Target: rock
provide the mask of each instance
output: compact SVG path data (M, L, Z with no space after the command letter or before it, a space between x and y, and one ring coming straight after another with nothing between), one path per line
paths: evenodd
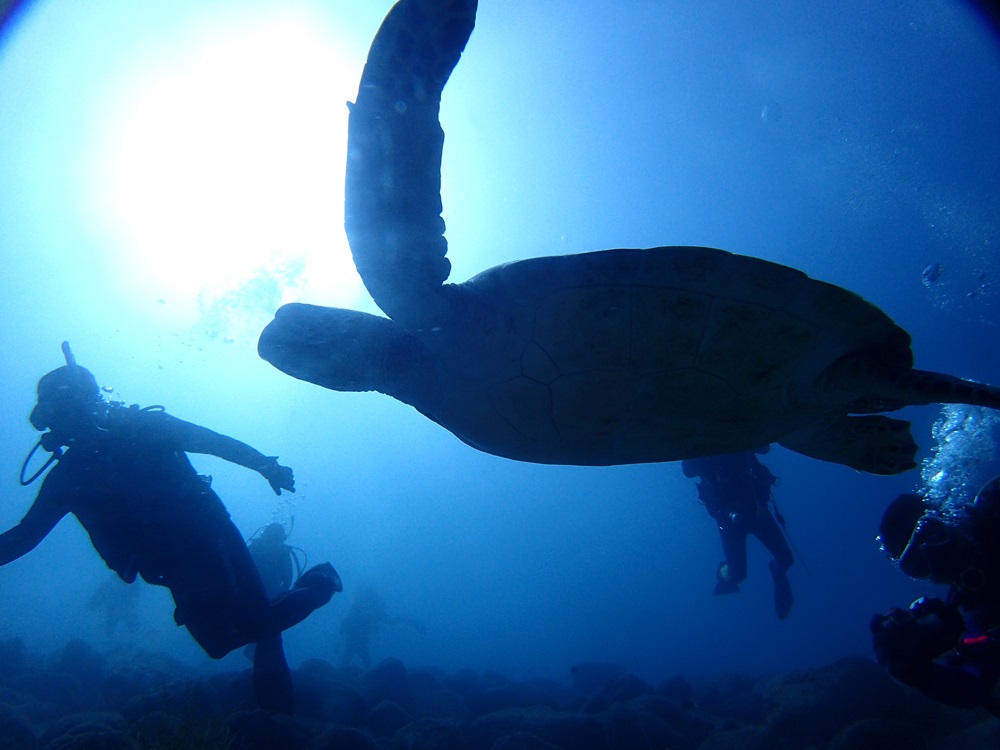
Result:
M553 692L549 687L525 682L513 682L487 689L481 693L477 708L480 713L490 713L506 709L525 708L540 705L553 708L557 705Z
M390 737L401 728L412 721L413 717L399 705L389 700L383 700L371 709L363 724L377 737Z
M890 719L870 718L853 722L842 728L829 743L826 750L870 750L875 747L881 750L912 750L921 747L925 739L920 729L906 722Z
M401 705L407 704L410 696L409 674L406 668L400 660L392 658L384 660L361 676L359 688L371 705L375 705L383 701L392 701Z
M232 750L301 750L311 738L311 734L301 727L292 717L277 715L258 709L250 711L239 711L231 715L226 722L228 746Z
M679 703L693 702L695 694L691 683L685 678L679 675L675 675L662 682L657 688L657 693L669 700Z
M929 743L926 750L996 750L1000 745L1000 722L995 718L990 718L959 733L952 734L938 739Z
M40 738L42 745L50 742L54 737L65 734L77 732L91 728L113 730L124 732L129 728L126 721L120 714L109 712L98 712L83 712L65 715L52 722Z
M10 679L23 673L27 666L27 655L24 642L21 638L8 638L0 640L0 683L6 684Z
M306 750L378 750L378 745L370 738L361 731L348 727L337 726L330 729L307 744ZM276 746L275 750L279 747L284 750L283 746Z
M25 717L15 710L7 706L0 704L0 749L5 750L36 750L38 744L33 730Z
M711 681L697 700L698 706L716 716L731 719L739 723L764 724L767 718L761 696L756 692L753 679L746 675L728 674L719 677Z
M550 744L574 750L603 750L608 747L603 723L596 717L560 712L538 707L524 709L510 709L483 715L476 718L469 727L469 735L477 746L490 747L502 736L518 732L527 732Z
M745 726L710 734L697 750L774 750L781 746L772 735L768 729L762 726Z
M627 705L633 708L657 717L671 728L680 737L680 744L686 747L697 748L714 729L715 725L705 717L688 708L683 708L677 704L659 695L653 694L647 694L632 700Z
M55 739L45 746L45 750L140 750L139 746L126 734L110 730L88 730L80 733L63 735Z
M641 748L669 748L673 750L693 750L696 746L684 742L680 735L656 716L627 704L614 704L601 718L604 724L608 749L613 750L631 750Z
M208 675L204 680L215 689L223 713L228 714L239 711L251 711L256 709L256 699L251 669Z
M471 719L472 714L482 712L481 708L470 708L469 699L455 690L459 685L437 670L418 668L410 671L409 676L410 691L409 704L401 704L417 718L445 719L464 723ZM478 695L495 687L492 683L482 688Z
M607 710L613 705L610 697L602 692L597 692L590 695L579 709L579 713L587 715L595 715L603 712Z
M489 750L562 750L562 749L544 741L532 734L525 732L517 732L499 737Z
M420 719L401 728L393 737L393 750L466 750L469 746L461 725L455 722L433 719Z
M11 687L22 695L29 696L37 700L37 707L48 715L44 716L28 714L34 720L83 711L94 705L94 697L86 694L79 680L75 675L49 671L39 671L30 673L25 673L12 680Z
M293 674L294 680L296 714L300 716L346 726L361 727L371 708L369 702L359 688L354 685L345 674L327 666L320 666L319 660L310 660L310 667L305 665Z
M94 747L103 750L138 750L138 746L128 733L128 727L122 716L116 713L85 712L64 716L50 725L39 739L39 745L49 750L89 750Z
M179 718L163 711L154 711L138 718L131 726L131 734L141 747L181 747L186 737L186 728ZM222 739L221 735L218 739L221 745Z
M72 639L65 644L60 653L55 666L56 671L67 674L74 674L83 684L98 686L103 680L105 657L81 639Z
M159 671L142 668L135 669L122 667L116 667L109 672L104 679L101 689L102 700L105 707L117 710L123 710L130 700L138 695L161 689L170 682L170 678L165 674Z
M653 692L652 688L644 681L632 674L628 673L620 677L609 685L607 690L613 703L620 703L629 701L642 695L649 694Z
M570 670L573 687L577 692L586 695L601 691L624 675L627 671L621 664L600 662L582 662L572 666Z
M176 717L186 725L193 725L206 721L210 721L223 714L222 704L215 688L205 680L183 680L155 686L129 700L120 712L130 723L134 724L147 715L156 712L162 712Z
M902 709L903 699L901 688L870 659L858 656L845 658L818 669L798 671L776 677L767 683L764 692L764 705L767 712L769 725L779 736L796 740L803 743L824 746L846 725L863 719L878 718L892 718Z

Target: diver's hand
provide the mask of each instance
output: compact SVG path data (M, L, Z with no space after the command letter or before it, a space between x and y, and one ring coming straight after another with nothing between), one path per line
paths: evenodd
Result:
M892 672L905 672L918 664L938 657L956 646L964 627L964 621L959 611L937 598L920 597L906 610L893 608L887 615L875 615L869 625L873 638L873 646L878 662Z
M279 464L276 456L272 457L267 457L267 463L258 469L259 473L269 482L276 495L280 495L282 489L293 493L295 492L293 471L290 467L284 466Z

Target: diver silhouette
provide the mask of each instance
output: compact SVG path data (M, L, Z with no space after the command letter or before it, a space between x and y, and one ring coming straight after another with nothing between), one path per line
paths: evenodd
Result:
M302 573L304 565L299 559L299 554L304 554L299 548L286 544L287 536L282 523L272 522L255 533L247 542L249 552L258 570L268 596L272 599L291 588L295 581Z
M718 525L725 560L717 568L715 594L737 593L747 574L747 537L752 534L762 542L772 556L769 567L773 582L775 611L779 619L787 618L794 601L786 573L795 560L779 523L780 517L773 513L771 491L776 479L754 454L768 452L768 446L762 449L720 455L682 461L682 471L687 478L700 477L697 487L699 498Z
M357 658L367 670L371 668L370 641L384 626L405 625L422 634L426 632L425 626L419 621L410 618L389 616L384 599L375 589L369 586L361 586L355 592L352 603L340 626L340 631L344 639L344 653L341 666L347 667Z
M138 633L143 627L138 610L139 589L123 585L122 581L115 577L109 577L94 591L87 604L88 610L96 612L103 617L103 633L108 637L116 635L121 627L128 633Z
M306 571L289 591L270 602L243 539L207 478L197 474L186 452L210 454L259 472L277 493L294 490L293 470L240 441L168 415L161 407L138 408L104 401L93 374L75 363L67 343L62 344L67 364L41 377L37 387L38 400L29 418L34 428L45 431L39 442L55 461L29 510L17 525L0 535L0 566L13 561L35 548L65 515L73 513L88 533L95 550L125 583L133 583L138 575L148 583L169 588L175 603L174 621L185 627L210 657L217 659L250 642L257 645L252 677L259 707L279 713L293 712L292 680L284 655L281 633L327 602L339 588L339 579L329 562Z

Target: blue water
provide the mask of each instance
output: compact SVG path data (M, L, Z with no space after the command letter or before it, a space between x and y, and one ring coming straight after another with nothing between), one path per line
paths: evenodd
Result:
M583 469L519 464L476 452L412 409L379 394L339 394L291 380L256 357L255 338L279 302L297 299L376 311L352 271L341 229L344 127L368 46L390 2L36 1L7 32L0 54L0 349L4 354L0 408L0 527L14 525L33 500L16 475L37 435L27 421L38 377L61 364L62 339L118 400L165 405L169 412L245 441L295 468L299 492L276 498L257 474L195 455L246 536L272 520L295 521L290 542L340 570L346 591L285 636L289 661L341 658L340 623L360 585L381 591L390 613L420 621L427 629L386 628L371 641L374 660L395 655L408 664L497 669L515 677L567 677L569 665L582 660L616 661L652 682L679 672L694 680L734 671L759 674L820 665L850 654L870 655L868 618L928 590L892 568L874 542L881 513L889 499L920 484L919 472L879 479L775 448L765 461L780 480L775 495L801 559L790 573L796 603L787 621L774 618L765 552L751 540L750 576L738 596L711 597L720 552L714 525L675 464ZM695 3L672 0L558 3L482 0L475 33L444 95L443 195L454 281L511 259L619 247L709 245L785 263L864 295L911 332L917 366L1000 384L996 345L1000 255L1000 46L964 3L929 0L900 3ZM42 652L80 635L100 649L128 643L162 649L205 669L245 667L238 653L214 665L172 621L168 592L148 587L139 594L143 628L105 635L102 618L86 604L111 574L69 517L34 552L0 570L0 638L18 636ZM936 407L908 409L923 457L930 455ZM921 273L935 262L943 273L928 287Z

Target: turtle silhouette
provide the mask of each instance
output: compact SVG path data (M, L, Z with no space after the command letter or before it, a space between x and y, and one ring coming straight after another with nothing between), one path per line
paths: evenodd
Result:
M878 474L895 474L913 467L916 448L907 422L879 414L915 404L964 403L1000 408L1000 389L914 368L909 335L883 312L854 293L778 264L711 248L675 247L612 250L521 260L493 267L462 283L446 283L450 270L440 194L440 169L444 136L439 121L439 97L473 30L476 0L402 0L392 8L374 39L350 115L345 201L345 226L355 263L369 293L388 318L355 311L294 303L283 306L262 333L257 348L263 358L291 376L337 391L378 391L404 401L478 450L517 460L552 464L603 465L666 461L752 449L774 442L811 457Z

